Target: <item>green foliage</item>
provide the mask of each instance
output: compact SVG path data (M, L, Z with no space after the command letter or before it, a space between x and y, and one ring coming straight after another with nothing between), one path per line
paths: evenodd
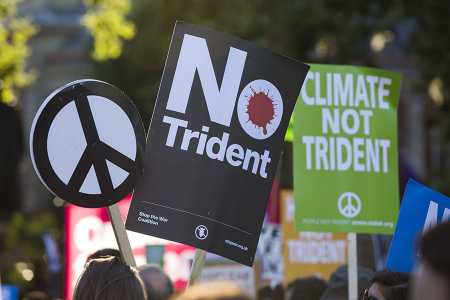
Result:
M450 28L450 19L447 17L450 10L450 4L446 1L431 0L416 7L417 23L417 29L411 42L411 46L417 58L423 76L427 83L434 78L439 78L443 81L444 94L446 94L447 106L450 96L450 57L449 53L450 45L450 40L448 37L448 32Z
M28 281L21 275L20 268L20 264L25 264L36 273L38 273L36 269L45 264L45 258L43 255L45 252L42 236L45 233L50 233L58 241L62 235L60 227L54 214L50 213L35 215L26 215L22 213L15 213L1 233L0 252L0 269L3 270L1 279L5 282L13 282L25 288L29 288L34 283Z
M59 226L55 217L51 214L43 214L35 216L26 216L20 213L15 213L8 225L6 231L4 245L5 249L14 250L16 256L24 254L25 257L37 258L35 254L40 252L36 249L41 247L36 244L39 244L41 240L41 235L47 232L51 232L58 228ZM22 245L21 250L16 248L21 245Z
M17 94L18 90L30 84L35 79L36 75L33 71L26 70L26 61L29 57L31 52L28 42L37 32L37 28L32 24L28 18L19 16L18 11L18 7L22 0L0 0L0 101L11 103L17 101ZM93 35L94 41L92 56L96 61L102 61L113 58L118 58L121 54L124 40L130 40L135 34L135 28L133 24L125 19L131 7L130 0L85 0L87 11L82 19L82 23L88 30Z
M133 23L126 20L125 16L127 15L130 9L130 0L85 0L88 10L82 20L82 24L87 28L94 38L94 47L92 53L93 60L102 61L118 58L121 54L124 40L129 40L133 38L135 34L135 28Z
M34 77L34 72L26 71L25 66L25 61L30 55L30 50L27 44L29 39L36 33L36 29L27 18L19 17L17 13L17 6L21 0L1 0L0 3L0 101L10 103L16 100L17 89L25 86L31 83Z
M245 1L235 0L224 1L190 0L178 1L156 0L148 1L140 0L134 2L131 18L138 30L134 39L124 45L124 52L121 58L106 64L98 65L98 77L121 87L136 102L147 124L150 118L174 24L178 20L211 27L222 31L226 31L281 53L306 62L332 62L338 64L350 63L354 64L375 65L374 53L370 51L370 36L376 31L389 29L403 11L397 1L340 1L336 2L321 0L308 1L288 0L275 2L262 0L249 0Z
M420 69L423 81L419 83L419 88L426 92L429 88L430 83L436 80L440 83L439 86L441 97L440 101L433 99L435 104L431 113L429 111L429 119L428 126L436 128L439 135L439 145L432 145L439 150L439 166L428 174L433 185L440 191L448 195L450 194L450 51L450 40L447 33L450 29L450 20L447 15L450 10L450 1L429 0L411 8L416 16L417 29L414 33L409 45L411 48Z

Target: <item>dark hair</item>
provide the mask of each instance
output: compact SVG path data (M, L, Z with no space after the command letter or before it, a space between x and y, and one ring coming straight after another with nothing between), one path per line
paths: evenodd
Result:
M409 295L408 290L408 284L402 284L400 285L392 286L385 289L384 294L385 292L385 298L388 300L407 300Z
M41 291L34 291L27 293L24 298L21 299L28 300L49 300L51 299L49 295L45 292Z
M347 286L330 286L325 290L323 294L320 298L320 300L347 300L348 298L348 290Z
M192 286L187 289L182 293L173 298L175 300L251 300L248 296L243 293L241 289L236 283L224 281L212 281L210 282L201 282Z
M144 283L146 290L148 299L153 300L165 300L170 298L174 291L172 283L170 279L162 270L158 265L145 265L138 268L140 276Z
M295 280L288 284L286 294L288 300L293 299L316 300L320 299L321 296L327 288L327 283L322 279L316 277L312 277L299 278Z
M449 240L450 236L450 222L444 222L446 223L441 223L425 232L421 239L419 243L419 254L422 260L436 272L442 276L446 278L448 283L450 280L450 244Z
M120 300L124 299L137 300L145 300L147 299L143 283L135 269L124 264L121 260L116 257L107 257L109 258L91 259L86 265L84 270L79 279L74 292L73 300Z
M408 284L410 277L408 273L395 272L385 271L376 272L371 281L371 284L376 283L382 284L382 285L390 287L400 285Z
M263 286L259 288L257 292L257 296L256 299L261 300L271 300L272 292L272 288L269 286Z
M97 251L89 255L86 260L86 263L93 259L103 258L107 258L111 256L114 257L121 259L121 255L119 250L111 248L105 248L103 249L97 250Z
M271 298L273 300L283 300L285 295L285 293L284 288L282 284L278 284L272 289L272 293Z
M382 285L382 293L387 300L404 300L408 299L408 287L410 276L408 273L396 272L391 272L386 270L382 271L375 273L375 274L371 281L371 285L374 284L378 284Z

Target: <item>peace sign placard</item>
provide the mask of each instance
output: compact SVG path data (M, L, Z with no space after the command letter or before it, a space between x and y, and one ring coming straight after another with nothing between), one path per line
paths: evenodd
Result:
M47 97L39 109L33 121L30 136L30 151L33 165L39 177L45 186L53 193L63 199L79 206L88 207L100 207L112 205L120 200L132 191L137 178L142 171L142 156L145 145L145 137L144 128L137 109L129 98L125 94L115 87L102 81L88 79L72 82L56 90Z

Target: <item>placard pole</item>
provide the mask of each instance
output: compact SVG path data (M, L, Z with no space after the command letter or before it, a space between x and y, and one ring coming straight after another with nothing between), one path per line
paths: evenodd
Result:
M358 300L358 281L357 258L357 233L348 233L348 273L348 300Z
M121 218L119 209L117 204L115 204L107 207L112 226L121 255L123 261L129 266L136 267L136 263L133 255L131 247L125 228L124 224Z
M206 251L201 249L196 249L194 258L191 270L188 286L193 286L200 276L205 262Z
M2 287L1 274L0 277L0 300L3 300Z

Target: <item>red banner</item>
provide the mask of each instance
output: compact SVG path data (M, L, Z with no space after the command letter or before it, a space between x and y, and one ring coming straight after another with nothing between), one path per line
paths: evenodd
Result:
M89 255L100 249L107 248L118 248L106 208L84 208L69 204L65 209L65 299L71 300L77 279L83 270L86 259ZM174 283L176 289L183 289L186 285L189 275L190 265L194 255L194 249L189 246L174 243L148 236L132 232L127 232L137 265L141 265L147 263L146 247L149 245L165 245L163 264L164 271L167 273ZM128 197L118 203L122 218L125 220L130 204L131 198Z

